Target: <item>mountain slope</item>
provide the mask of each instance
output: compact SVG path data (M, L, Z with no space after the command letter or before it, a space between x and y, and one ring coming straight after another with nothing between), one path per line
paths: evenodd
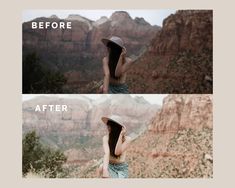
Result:
M147 50L129 72L128 79L128 83L131 93L191 93L212 93L213 85L213 65L212 61L213 43L213 14L212 10L180 10L166 18L163 22L163 26L151 42Z
M23 23L23 58L34 52L38 55L39 63L44 67L53 71L58 71L64 75L67 81L67 82L63 88L64 93L88 93L85 86L95 80L98 81L102 79L102 58L106 55L107 51L106 47L102 44L101 39L106 37L107 38L113 35L118 36L122 38L128 51L128 56L133 54L137 55L151 40L159 30L160 26L153 26L148 23L142 18L132 19L128 13L123 11L117 11L112 14L110 18L103 17L99 20L95 21L90 20L79 15L70 15L65 19L61 19L54 15L48 18L43 17L35 19L31 21ZM31 25L32 21L39 22L55 22L59 23L60 21L71 22L72 29L31 29Z
M212 106L213 102L212 95L178 95L168 95L164 100L162 108L156 114L149 126L149 129L147 130L133 141L127 151L127 161L129 165L129 177L132 178L213 178L213 153ZM99 163L96 161L90 161L85 165L77 175L80 177L97 177L95 170Z
M112 114L122 116L123 122L127 124L127 131L133 133L133 135L137 135L145 130L151 119L159 108L159 106L150 104L142 99L141 100L137 100L129 95L113 95L109 96L102 95L102 97L95 100L92 100L83 96L74 97L76 96L58 97L53 96L49 97L39 97L23 102L23 132L24 134L32 130L36 130L44 144L61 150L68 156L68 162L74 162L78 161L82 162L90 160L94 158L99 158L102 154L102 136L106 134L107 132L106 128L100 118ZM36 105L68 105L68 112L51 112L49 111L35 112Z

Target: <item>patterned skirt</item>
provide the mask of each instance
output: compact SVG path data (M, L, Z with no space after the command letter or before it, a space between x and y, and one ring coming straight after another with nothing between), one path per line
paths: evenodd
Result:
M128 178L128 165L125 161L124 163L113 164L109 163L108 168L109 174L111 178Z
M111 94L129 94L128 88L127 84L123 83L125 84L119 84L115 85L113 84L109 84L109 89L108 93Z

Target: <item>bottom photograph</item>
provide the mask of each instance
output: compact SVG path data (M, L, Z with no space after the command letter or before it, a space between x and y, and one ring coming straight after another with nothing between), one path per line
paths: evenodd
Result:
M37 95L31 94L22 94L22 177L27 178L213 178L213 94L171 94L167 95L153 94L115 94L111 95L107 94L89 94L85 95L77 94L42 94Z

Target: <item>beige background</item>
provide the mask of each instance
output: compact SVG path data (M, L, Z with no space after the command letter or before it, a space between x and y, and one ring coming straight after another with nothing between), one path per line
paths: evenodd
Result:
M72 2L68 0L64 1L48 1L43 0L33 1L19 1L15 2L8 0L7 3L1 1L1 32L0 36L1 48L1 105L1 133L0 137L1 141L0 176L0 187L17 187L30 188L34 187L38 188L53 187L59 188L66 187L72 188L85 187L118 187L122 186L149 187L199 187L235 187L234 178L235 171L234 138L235 129L234 118L234 77L234 57L234 46L232 46L232 40L234 44L234 6L229 1L223 0L161 0L143 0L145 1L133 0L126 1L122 0L105 0L93 1L89 0L83 1L79 0ZM21 95L22 68L21 37L21 24L22 10L27 9L125 9L167 9L171 8L178 9L214 9L214 118L214 179L129 179L125 180L103 179L21 179Z

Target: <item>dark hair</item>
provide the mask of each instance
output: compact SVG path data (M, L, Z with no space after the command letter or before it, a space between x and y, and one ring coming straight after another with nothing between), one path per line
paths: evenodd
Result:
M115 72L116 68L120 55L122 51L122 48L116 44L112 42L108 42L107 46L110 50L109 51L109 61L108 65L109 65L110 76L113 78L117 79L119 78L115 76Z
M107 123L107 124L110 128L109 137L108 142L110 151L110 155L117 158L119 156L115 155L115 149L120 133L122 129L122 126L117 123L113 121L110 121L110 119Z

